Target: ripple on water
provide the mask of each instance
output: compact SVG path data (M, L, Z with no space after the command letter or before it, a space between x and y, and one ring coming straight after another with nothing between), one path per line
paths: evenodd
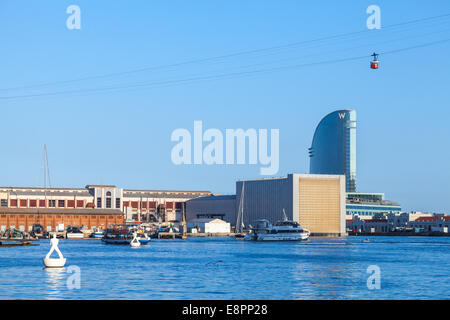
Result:
M72 274L67 273L67 268L59 270L43 269L42 258L50 248L48 240L40 241L40 246L28 247L0 248L0 299L446 299L450 299L449 268L450 263L449 238L415 237L369 237L370 242L364 244L359 236L341 239L313 239L308 242L257 243L225 238L191 238L187 240L156 240L147 245L134 250L127 246L113 246L104 244L98 240L60 240L60 248L67 259L67 267L75 265L81 269L80 289L68 289L67 282ZM366 271L369 265L378 265L381 270L381 290L368 290L366 283L368 275Z

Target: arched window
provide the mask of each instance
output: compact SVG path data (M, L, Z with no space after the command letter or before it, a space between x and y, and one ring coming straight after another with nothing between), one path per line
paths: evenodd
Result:
M112 208L111 192L109 191L107 191L106 194L106 208Z

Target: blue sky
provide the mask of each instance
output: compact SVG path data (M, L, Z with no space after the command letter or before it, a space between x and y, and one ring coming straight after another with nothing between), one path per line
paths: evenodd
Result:
M2 134L0 185L43 185L43 145L47 143L52 186L81 187L90 183L114 184L126 188L186 189L209 190L218 193L233 193L236 179L260 177L259 166L175 166L170 159L172 131L178 128L193 130L193 120L202 120L205 129L250 128L280 128L280 175L307 172L309 167L308 150L316 126L322 117L335 109L346 108L356 109L358 114L357 153L358 192L385 192L387 198L401 203L404 209L440 212L450 212L449 84L449 42L379 56L381 67L377 72L369 69L369 58L295 68L291 66L370 55L373 51L384 52L401 49L450 38L450 16L388 28L386 26L450 13L450 2L445 0L427 1L257 1L121 1L49 1L2 0L0 4L0 97L18 97L13 99L0 99ZM20 87L89 77L218 56L288 44L358 31L363 33L279 49L116 76L27 88ZM195 77L273 68L288 67L279 71L203 81L124 89L132 84L178 80ZM366 29L366 9L371 3L381 7L382 30ZM66 9L71 3L81 7L81 30L68 30ZM115 91L87 91L110 86L123 88ZM44 94L73 90L82 92L51 95ZM45 95L32 98L19 98L29 94Z

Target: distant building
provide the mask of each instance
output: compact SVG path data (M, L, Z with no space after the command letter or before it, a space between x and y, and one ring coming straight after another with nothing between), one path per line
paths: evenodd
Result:
M33 225L38 224L42 226L47 232L57 231L58 226L63 225L65 229L68 226L86 226L89 230L96 227L105 228L109 225L116 224L124 224L124 215L120 210L112 209L111 210L90 208L86 209L78 209L42 208L2 208L0 210L0 230L4 231L8 229L17 229L28 232L32 230Z
M222 196L198 198L187 201L187 220L196 219L203 217L220 218L235 225L237 220L237 214L242 195L244 193L243 209L244 213L243 220L245 226L249 226L259 219L267 219L273 223L283 219L283 209L288 219L298 222L305 228L309 229L313 235L327 235L334 236L345 235L345 177L341 175L290 174L286 177L249 180L236 182L236 196Z
M383 193L347 193L346 200L346 210L347 218L351 218L352 215L359 215L363 219L371 219L380 215L391 213L397 213L401 212L401 207L398 203L390 201L385 200L384 197L385 197Z
M360 233L391 232L391 227L389 223L388 219L384 218L372 219L361 219L357 214L351 219L346 220L347 228L348 231L354 231Z
M224 220L230 222L234 225L237 218L236 199L236 195L211 195L213 196L200 197L189 200L186 203L186 220L191 221L195 219L219 219Z
M347 219L351 219L351 215L358 215L363 219L371 219L379 214L392 213L397 213L401 211L401 206L397 203L385 200L383 193L360 193L356 192L356 110L337 110L325 116L318 125L315 131L311 147L309 148L310 164L310 174L332 174L345 175L346 179L347 203Z
M106 227L110 224L124 223L124 211L130 211L133 220L146 221L156 220L160 218L164 221L182 220L182 204L192 198L210 195L210 191L174 191L152 190L131 190L119 188L113 185L88 185L84 188L54 188L28 187L0 187L0 229L5 230L12 227L26 231L30 231L33 224L40 224L48 231L54 231L59 224L78 226L85 225L89 227Z
M420 217L415 220L410 222L409 226L413 228L423 229L423 231L429 232L433 232L434 231L447 233L450 229L450 216L434 216L430 217Z
M199 233L214 233L218 234L223 233L231 233L231 228L230 223L224 221L220 219L214 219L202 218L200 219L193 219L187 223L188 232L192 232L192 229L196 229Z
M311 147L309 148L310 166L310 174L316 174L346 175L346 192L356 192L356 110L338 110L329 114L322 119L315 130Z
M444 215L433 215L428 213L414 212L410 213L402 212L398 213L381 214L374 218L361 217L357 214L352 216L351 218L347 217L346 222L347 231L364 232L382 232L405 231L409 230L429 232L437 231L439 232L448 233L450 226L450 216Z
M194 198L208 196L212 194L210 191L179 191L157 190L143 190L123 189L123 207L129 207L133 213L133 219L148 222L161 218L163 222L171 222L182 221L183 205L186 201Z
M401 229L412 228L411 223L416 220L423 217L433 217L433 215L429 213L415 212L407 213L409 212L401 212L399 213L390 213L386 215L387 218L393 230L397 229Z

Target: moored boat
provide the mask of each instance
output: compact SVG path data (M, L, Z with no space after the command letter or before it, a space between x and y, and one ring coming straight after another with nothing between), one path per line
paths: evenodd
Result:
M150 238L147 233L143 232L139 232L141 233L137 233L137 238L140 243L144 245L149 243L150 242Z
M93 233L91 235L92 238L101 239L103 236L103 231L99 228L94 228Z
M297 222L285 220L283 221L279 221L272 225L268 220L264 219L256 220L256 227L251 230L253 231L245 236L244 240L263 241L297 241L306 240L309 238L310 234L309 230L302 228Z
M69 226L66 231L66 238L69 239L83 239L84 237L84 233L77 227L73 227Z
M108 244L130 244L130 243L132 239L133 238L130 230L124 225L114 225L112 226L106 230L102 238L102 241Z

